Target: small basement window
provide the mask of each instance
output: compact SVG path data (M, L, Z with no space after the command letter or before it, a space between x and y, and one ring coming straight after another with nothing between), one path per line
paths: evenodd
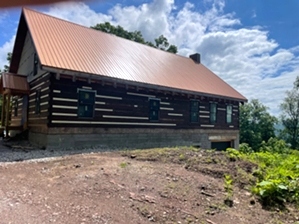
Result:
M227 105L226 110L226 122L228 123L232 123L232 105Z
M160 99L149 99L149 120L152 121L158 121L159 119L160 103Z
M210 103L210 122L212 123L216 123L217 121L217 104L215 103Z
M35 114L40 114L40 90L38 90L36 91L35 100Z
M82 89L78 90L78 117L83 118L92 118L94 115L95 97L95 91L89 90L85 90Z
M34 55L34 63L33 67L34 65L33 70L33 76L37 75L38 71L38 58L36 52Z
M199 121L199 101L195 100L191 100L190 103L190 122L194 123L198 123Z

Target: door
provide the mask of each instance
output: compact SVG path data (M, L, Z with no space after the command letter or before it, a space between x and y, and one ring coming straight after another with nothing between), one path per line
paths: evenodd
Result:
M218 150L219 151L226 150L228 148L232 147L231 142L232 141L226 141L222 142L212 142L211 144L211 148L214 149Z

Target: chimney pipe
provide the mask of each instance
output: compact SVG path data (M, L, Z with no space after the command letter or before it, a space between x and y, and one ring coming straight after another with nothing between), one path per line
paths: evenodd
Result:
M195 63L200 64L201 63L200 60L200 54L198 53L196 53L189 56L189 58L191 58Z

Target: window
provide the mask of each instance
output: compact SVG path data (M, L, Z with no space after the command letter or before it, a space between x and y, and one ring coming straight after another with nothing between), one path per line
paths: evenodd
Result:
M14 99L13 105L14 111L14 115L15 117L18 116L18 99L16 99L18 98Z
M199 101L195 100L191 100L190 103L190 122L195 123L199 122Z
M83 118L92 118L94 115L95 97L95 91L88 90L84 90L80 89L79 91L78 89L78 117Z
M35 100L35 114L40 114L40 90L38 90L36 91Z
M210 122L212 123L216 123L217 119L217 104L215 103L210 103Z
M34 55L34 63L33 72L33 76L37 75L38 69L38 58L36 52Z
M232 105L227 105L226 108L226 122L228 123L232 123Z
M158 121L159 119L160 102L160 99L149 99L149 120L152 121Z

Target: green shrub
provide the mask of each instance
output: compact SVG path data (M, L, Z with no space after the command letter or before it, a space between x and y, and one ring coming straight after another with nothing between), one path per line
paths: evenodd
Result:
M275 138L270 138L267 142L263 141L259 150L259 151L264 152L270 152L283 153L287 153L290 149L289 147L284 140L279 139Z
M233 181L232 177L228 174L225 174L224 177L224 188L227 194L227 196L230 200L232 198L233 194Z
M259 168L252 174L258 178L257 182L253 188L253 193L257 194L265 204L270 205L286 202L293 202L299 205L299 155L298 151L290 150L283 150L284 153L272 152L276 150L281 151L274 148L268 148L268 151L264 152L259 152L243 155L245 156L241 157L257 164Z
M226 152L231 161L235 161L240 158L241 154L239 151L233 148L228 148L227 147Z
M231 161L242 160L249 161L258 165L258 168L254 170L252 174L256 177L256 181L252 188L253 193L259 196L264 205L275 205L282 204L286 202L290 202L299 205L299 151L291 150L285 141L275 138L271 138L266 142L262 142L258 152L254 152L248 144L240 144L240 150L232 149L230 148L226 150L227 155Z
M239 149L240 153L246 153L244 154L252 153L255 151L248 145L250 144L244 143L243 143L239 145Z
M225 174L224 177L224 189L226 193L226 197L224 201L224 202L227 206L232 207L233 205L233 181L232 177L228 174Z

